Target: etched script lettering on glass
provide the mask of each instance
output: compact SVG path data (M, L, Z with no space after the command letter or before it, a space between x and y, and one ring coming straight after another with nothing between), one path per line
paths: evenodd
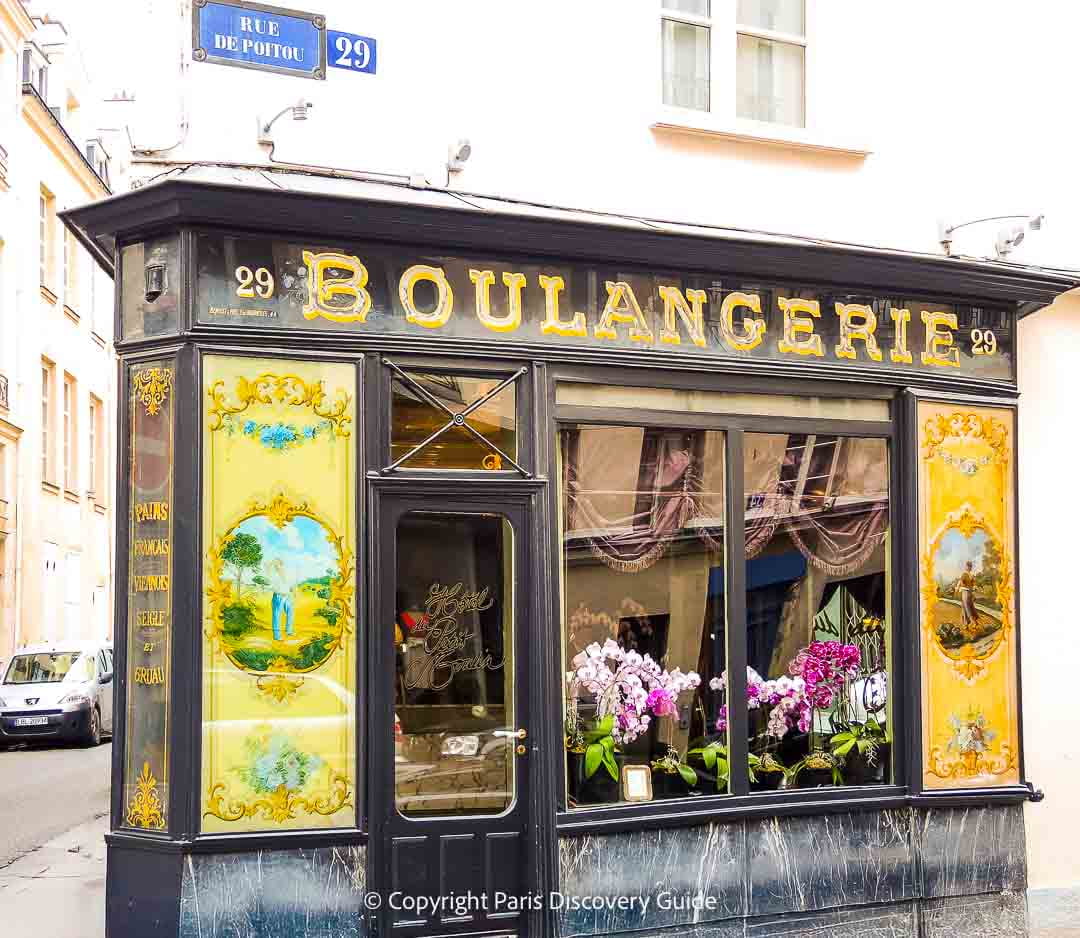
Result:
M425 614L411 634L424 633L423 655L413 657L409 662L405 676L405 686L410 689L421 688L439 690L448 687L456 674L468 671L497 670L503 667L503 660L495 661L492 655L485 651L472 654L468 652L476 633L462 624L458 618L461 614L486 611L494 604L489 588L473 591L467 591L461 581L452 586L444 587L438 583L432 584L425 602Z

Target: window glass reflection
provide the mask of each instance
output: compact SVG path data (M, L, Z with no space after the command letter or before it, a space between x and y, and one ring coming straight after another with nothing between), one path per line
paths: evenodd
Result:
M750 751L759 761L784 767L777 784L788 788L882 783L890 780L889 651L888 454L885 440L819 435L747 434L744 439L747 650Z
M403 464L405 468L469 469L511 469L502 456L516 458L516 394L513 382L496 391L505 379L429 373L407 372L393 376L392 389L391 462L408 457ZM478 405L463 416L464 423L447 428L430 439L458 414L462 414L474 405Z
M723 586L724 436L720 432L641 427L573 426L560 434L566 700L567 798L571 807L622 801L622 768L641 765L651 774L653 799L688 797L727 791L729 772L720 696L710 685L724 671L726 648Z

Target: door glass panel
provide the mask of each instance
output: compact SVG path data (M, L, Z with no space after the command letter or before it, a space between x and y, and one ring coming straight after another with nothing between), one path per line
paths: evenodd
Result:
M515 469L509 461L516 458L516 395L514 381L496 377L479 377L403 371L395 368L392 387L391 461L413 469Z
M514 799L515 730L513 652L513 531L507 519L495 514L412 512L403 516L397 527L396 613L394 626L395 658L395 796L398 812L409 817L487 815L503 813Z

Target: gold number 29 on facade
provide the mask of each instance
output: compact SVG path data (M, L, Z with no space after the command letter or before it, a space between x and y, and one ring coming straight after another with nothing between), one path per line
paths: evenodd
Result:
M997 341L995 333L989 329L980 329L976 328L971 330L971 337L973 345L972 350L972 355L984 355L991 356L995 354L997 350Z
M238 285L236 291L237 296L243 298L252 298L256 296L267 299L273 296L275 283L272 273L266 267L259 267L253 272L251 268L242 265L236 268L235 275Z

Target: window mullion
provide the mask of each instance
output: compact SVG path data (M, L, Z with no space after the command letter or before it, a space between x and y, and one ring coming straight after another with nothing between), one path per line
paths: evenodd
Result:
M734 795L749 794L748 761L748 712L746 706L746 662L747 658L745 528L744 461L744 433L740 429L727 432L725 487L725 501L727 507L725 573L727 656L728 749L730 772L730 792Z

